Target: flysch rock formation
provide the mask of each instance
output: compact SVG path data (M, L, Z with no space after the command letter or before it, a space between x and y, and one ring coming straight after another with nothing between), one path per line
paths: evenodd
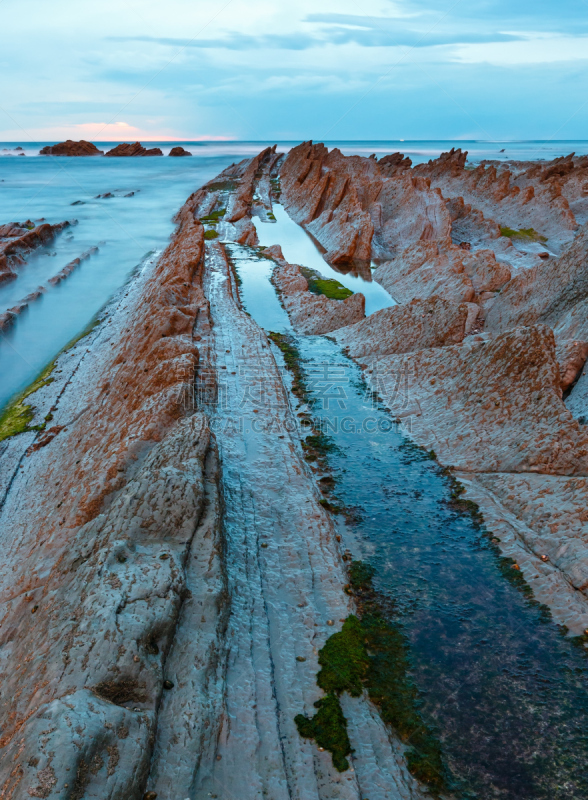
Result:
M76 157L104 155L104 151L99 150L94 144L83 140L77 141L68 140L54 145L49 145L41 149L39 155L46 155Z
M343 345L349 355L357 359L367 358L372 359L376 356L391 354L399 354L429 348L461 343L467 332L468 321L470 317L470 303L456 304L436 296L429 299L414 299L406 305L397 305L377 311L365 319L347 327L341 327L332 334L333 338Z
M47 290L45 286L39 286L38 289L30 293L15 305L0 315L0 331L5 331L13 325L19 315L29 307L31 303L40 298ZM67 278L75 270L79 267L81 263L89 258L99 250L96 246L89 249L70 262L61 270L55 275L48 279L48 283L52 286L57 285Z
M65 228L76 222L66 221L53 225L43 222L38 224L28 221L24 223L10 223L0 226L0 284L5 281L14 279L18 276L14 271L13 267L22 265L26 254L50 241Z
M0 537L4 554L0 568L0 720L0 799L21 800L32 797L202 800L214 796L361 800L420 800L426 796L407 770L403 748L365 697L343 699L353 749L351 770L336 772L329 755L299 736L293 717L311 711L321 692L316 685L319 650L353 608L344 588L347 579L334 526L304 458L289 395L266 335L240 307L235 277L220 241L205 239L200 219L226 203L229 218L248 192L238 198L235 186L256 178L247 161L191 197L179 213L177 230L164 255L145 264L102 313L98 326L58 358L50 378L27 400L35 409L30 430L0 443ZM240 219L218 224L223 237L233 241L243 226Z
M440 191L431 188L428 180L416 177L407 169L392 169L386 161L381 169L376 160L357 156L345 157L336 149L329 152L324 145L308 142L291 149L281 168L281 199L289 215L311 233L325 252L325 259L331 264L344 266L358 262L369 262L372 258L389 259L407 241L446 239L452 230L450 216Z
M110 150L105 153L105 156L114 157L133 157L156 156L162 156L164 152L159 148L146 149L140 142L136 142L133 144L127 143L123 143Z
M426 164L417 165L414 169L415 173L430 180L432 185L440 189L446 197L459 197L487 216L492 218L501 226L513 229L532 229L547 237L557 246L570 241L577 226L577 222L558 181L546 181L532 166L528 171L515 175L507 167L481 164L473 169L466 167L467 151L453 150Z
M301 272L299 266L285 262L280 246L273 246L264 250L264 255L273 259L277 265L273 272L272 280L295 329L307 335L315 335L327 333L360 321L365 318L365 296L359 292L341 301L312 293L308 290L308 282Z
M479 504L488 528L498 535L504 552L515 557L539 600L550 606L556 619L576 634L588 630L588 525L586 493L588 398L586 307L587 288L586 161L572 156L549 163L485 164L472 168L461 151L453 151L416 168L399 153L379 160L345 156L307 142L289 153L282 167L282 198L288 213L314 236L331 262L336 264L338 242L361 242L361 256L375 258L379 265L373 275L400 305L331 334L364 366L370 387L386 399L397 418L410 419L413 437L453 470L467 490L465 495ZM424 326L417 302L436 304L435 322ZM455 309L466 307L469 313L464 328L456 324ZM341 264L355 252L345 252ZM374 232L364 219L368 213Z

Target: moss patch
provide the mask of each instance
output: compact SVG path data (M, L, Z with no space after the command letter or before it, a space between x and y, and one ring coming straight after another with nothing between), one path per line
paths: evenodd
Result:
M378 609L378 598L372 586L373 569L363 562L352 562L349 572L351 593L356 597L362 615L361 619L352 615L347 618L341 631L330 637L319 653L320 670L317 676L317 685L326 692L326 696L314 704L320 710L312 719L297 714L295 721L301 736L315 739L318 745L331 752L334 766L341 772L349 767L346 757L351 751L347 733L347 725L338 698L344 692L359 698L365 687L370 698L378 707L385 723L393 727L407 746L406 755L409 771L436 794L448 789L450 781L438 741L419 713L419 694L409 674L408 642L401 629L383 618Z
M211 212L207 215L200 218L200 222L204 224L216 224L224 217L226 213L226 209L221 208Z
M204 234L204 239L207 240L212 240L218 238L219 236L218 232L215 230L206 230Z
M230 179L224 179L226 180L214 181L208 184L204 188L209 192L213 192L222 191L231 192L237 189L238 181Z
M364 562L355 561L350 565L349 574L351 592L356 598L361 619L361 630L368 655L368 668L363 681L371 700L379 709L384 722L394 728L404 742L408 744L406 755L409 771L420 781L428 785L435 794L449 789L451 779L442 757L441 747L433 731L424 721L419 710L420 700L418 691L410 675L409 644L400 625L395 623L390 601L376 593L372 584L373 568ZM385 619L380 610L387 607L388 612Z
M300 270L308 282L308 290L314 294L323 295L330 299L343 300L355 294L335 279L325 279L318 273L306 267L301 267Z
M25 402L30 395L52 382L51 374L56 365L56 358L42 372L22 393L18 395L5 407L0 415L0 441L25 432L35 430L39 431L45 429L45 424L34 426L29 426L34 416L34 407Z
M532 228L518 230L507 227L501 227L500 229L501 235L510 238L525 239L529 241L535 241L543 243L547 242L548 238L540 234Z
M300 366L301 356L292 338L285 334L274 332L269 332L268 336L281 351L283 355L286 366L292 373L294 379L292 387L292 391L302 402L307 403L311 399L306 386L303 372Z
M44 369L39 375L25 390L14 397L0 412L0 442L7 438L32 430L41 431L45 429L47 423L53 419L53 414L48 414L45 418L45 423L34 426L29 426L34 416L34 406L25 403L26 399L36 391L53 382L51 374L55 368L58 359L60 355L70 349L93 330L99 323L99 318L95 317L78 335L74 337Z
M363 682L369 667L369 661L365 646L362 626L358 618L352 615L345 620L341 632L335 633L329 638L319 654L319 663L322 667L317 676L317 685L329 694L340 694L346 690L352 697L359 697L363 690Z
M349 616L345 622L342 630L329 638L319 653L319 663L322 667L317 676L317 684L327 693L325 697L316 702L317 714L311 719L299 714L294 718L301 737L315 739L318 745L331 753L334 767L339 771L344 771L350 767L346 757L352 751L347 733L347 724L338 696L346 690L351 696L358 697L362 694L364 678L369 668L369 661L365 646L361 623L355 616Z
M347 732L347 723L338 698L331 694L319 700L314 704L319 711L310 719L300 714L294 718L299 732L302 737L315 740L318 746L323 748L331 753L334 767L341 773L350 767L346 756L351 753L351 747Z

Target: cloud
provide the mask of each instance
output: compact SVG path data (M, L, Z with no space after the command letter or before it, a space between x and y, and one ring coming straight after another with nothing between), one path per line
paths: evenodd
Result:
M464 64L483 63L497 65L524 65L582 61L588 60L588 36L571 37L551 36L511 43L465 44L458 47L454 56L455 60Z
M136 36L107 37L109 41L128 42L142 42L180 48L246 50L272 49L285 50L303 50L320 45L321 41L315 37L302 33L267 35L256 36L237 33L233 32L223 38L201 39L197 38L191 39L168 37Z
M299 51L334 45L356 44L365 48L402 46L423 47L468 43L509 41L520 38L516 32L495 33L419 31L389 24L394 20L372 17L354 17L338 14L315 14L306 16L305 21L312 23L328 23L314 34L294 33L287 35L264 35L256 36L232 33L222 38L196 39L144 36L108 37L109 41L126 42L139 42L183 49L223 49L237 51L264 50L276 50ZM354 25L329 23L347 19L359 20Z

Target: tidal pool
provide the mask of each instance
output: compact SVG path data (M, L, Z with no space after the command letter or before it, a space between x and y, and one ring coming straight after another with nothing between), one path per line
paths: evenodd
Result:
M282 205L273 204L273 212L277 222L271 223L264 223L257 218L253 218L260 244L265 247L280 243L286 262L312 268L327 278L333 278L355 293L362 292L366 299L366 316L376 311L396 304L394 300L380 284L372 280L371 275L367 276L369 280L357 274L336 270L325 261L310 236L296 223L290 218Z

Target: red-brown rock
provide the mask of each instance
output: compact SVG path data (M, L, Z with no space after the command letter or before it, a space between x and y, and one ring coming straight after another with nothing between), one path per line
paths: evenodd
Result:
M89 156L104 155L104 151L99 150L95 145L84 140L77 141L67 140L64 142L47 146L41 149L40 155L66 156L71 157Z
M163 154L160 148L145 149L138 141L133 144L125 143L119 145L106 153L105 156L116 157L132 157L155 156L162 156Z
M469 311L467 303L458 305L436 297L423 300L414 300L406 305L397 305L377 311L358 323L338 330L332 335L342 346L346 347L350 356L364 360L371 357L390 354L397 354L434 347L458 344L463 340Z

